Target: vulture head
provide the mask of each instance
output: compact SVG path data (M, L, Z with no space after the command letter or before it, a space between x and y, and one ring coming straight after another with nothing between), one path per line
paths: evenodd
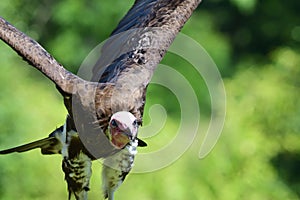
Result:
M125 111L119 111L121 112L114 113L111 118L109 124L108 138L113 146L119 149L121 149L125 147L129 142L135 140L137 136L138 130L138 125L137 120L134 115L129 112Z

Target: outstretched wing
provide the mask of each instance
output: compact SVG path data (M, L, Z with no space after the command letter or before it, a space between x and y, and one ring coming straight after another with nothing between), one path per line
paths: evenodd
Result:
M61 91L72 94L77 93L78 89L78 85L82 86L88 84L84 80L68 71L59 63L38 43L34 40L17 29L1 17L0 18L0 39L2 40L12 48L26 61L40 71L52 81L54 82Z
M57 142L57 139L53 137L54 138L46 138L35 141L30 143L15 147L3 150L0 151L0 154L8 154L16 152L20 153L23 152L31 150L37 148L41 148L42 150L44 146L49 146Z
M177 34L200 2L200 0L136 0L133 6L121 21L101 49L102 53L100 57L93 68L91 81L103 84L113 84L113 87L108 88L104 88L95 94L95 113L98 117L91 116L91 112L87 113L79 106L75 106L74 98L72 99L73 111L77 109L77 113L74 119L76 124L81 124L77 129L84 144L95 157L101 157L111 151L110 143L108 144L104 134L99 134L101 131L106 132L109 120L113 113L120 111L128 111L135 115L141 125L145 102L146 90L156 67L163 57L165 53ZM99 151L99 147L104 147L105 151ZM96 122L89 125L89 122Z
M99 61L94 65L92 80L86 81L69 72L61 65L44 49L35 41L18 30L7 22L2 18L0 18L0 38L16 51L20 55L33 66L44 74L56 84L60 92L64 95L66 106L71 117L73 117L78 131L86 146L92 147L90 151L96 151L96 157L101 157L111 151L109 144L105 138L104 134L98 134L102 131L106 131L108 119L111 117L112 113L122 110L132 112L141 124L145 100L146 89L157 65L161 60L165 53L177 34L201 1L202 0L136 0L133 6L121 21L103 47ZM99 151L99 146L104 150Z
M186 0L136 0L133 6L119 23L115 30L112 32L111 36L106 42L102 49L102 54L98 62L93 69L93 76L92 81L107 82L114 82L122 75L127 76L129 72L127 69L133 67L132 65L138 64L140 68L146 65L150 67L148 73L152 74L156 66L161 60L165 53L177 34L201 1L202 0L194 0L190 1ZM144 77L146 83L150 81L149 78ZM128 63L129 60L133 60L136 62ZM159 53L151 52L153 50ZM151 63L148 62L151 57Z
M15 152L20 153L32 150L40 147L42 155L43 154L60 154L62 149L63 143L63 135L64 127L62 126L52 131L54 132L50 133L48 137L38 140L22 145L15 147L3 150L0 151L0 154L8 154L13 153Z
M136 0L133 6L120 22L116 28L112 33L110 38L106 41L102 49L102 54L93 69L92 81L103 83L114 83L116 87L112 97L110 108L112 111L120 109L131 111L141 121L143 109L145 101L145 93L147 86L150 81L156 67L163 57L165 53L177 34L200 2L200 0Z

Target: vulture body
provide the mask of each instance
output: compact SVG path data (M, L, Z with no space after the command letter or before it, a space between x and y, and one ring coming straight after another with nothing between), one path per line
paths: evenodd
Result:
M136 0L133 6L120 22L102 48L102 54L93 68L91 80L84 80L66 70L47 52L35 41L16 29L2 18L0 18L0 38L11 47L30 64L41 72L56 84L57 88L64 98L64 102L69 114L64 125L55 130L46 138L32 143L1 151L0 155L15 152L22 152L40 147L43 154L63 154L62 166L68 186L69 194L69 200L73 194L77 200L87 199L87 193L89 189L89 181L91 174L91 164L93 159L104 158L104 163L118 160L121 154L123 159L128 161L125 169L114 169L104 166L103 170L104 192L106 197L113 200L113 191L121 184L131 168L137 145L142 146L147 145L142 141L137 139L137 135L129 138L129 142L121 148L113 144L110 138L112 126L111 121L114 114L123 111L135 118L137 125L142 125L142 119L146 96L146 90L156 67L163 57L165 53L177 34L199 4L201 0ZM116 179L116 177L122 177L113 184L109 179Z

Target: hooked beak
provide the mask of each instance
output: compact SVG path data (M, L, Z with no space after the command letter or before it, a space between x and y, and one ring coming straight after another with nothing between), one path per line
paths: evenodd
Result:
M116 147L117 149L121 149L123 148L130 142L131 138L130 133L125 132L127 131L123 131L115 129L113 130L111 130L111 141L112 145Z

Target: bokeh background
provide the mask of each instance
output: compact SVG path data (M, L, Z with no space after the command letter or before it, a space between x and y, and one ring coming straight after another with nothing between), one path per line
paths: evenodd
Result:
M227 115L222 135L212 152L202 160L198 156L199 150L210 116L210 98L205 83L191 70L187 70L185 61L171 54L166 55L163 63L173 67L179 71L189 80L198 96L201 113L201 125L192 146L173 164L163 169L151 173L135 174L129 175L116 194L116 199L141 199L145 200L162 199L178 200L187 199L222 199L226 200L241 199L265 200L300 199L300 104L299 100L300 74L300 20L299 15L300 1L259 0L212 0L208 1L204 0L195 12L182 31L204 47L216 63L222 75L227 95ZM80 0L28 0L24 1L14 0L2 0L0 4L0 15L18 28L38 41L60 62L70 70L76 72L82 61L97 44L106 39L122 17L132 5L133 0L92 0L88 1ZM62 99L51 82L21 59L4 42L0 43L0 150L44 137L63 122L66 114ZM39 150L25 153L0 156L0 199L6 200L21 199L67 199L66 186L61 169L61 159L60 155L48 156L41 156ZM150 147L165 144L174 137L174 131L179 124L180 116L179 104L173 94L165 88L154 85L149 87L145 118L145 123L150 122L148 111L152 104L161 104L165 108L168 117L167 126L153 137L146 139ZM101 199L101 165L95 161L91 186L90 199Z

